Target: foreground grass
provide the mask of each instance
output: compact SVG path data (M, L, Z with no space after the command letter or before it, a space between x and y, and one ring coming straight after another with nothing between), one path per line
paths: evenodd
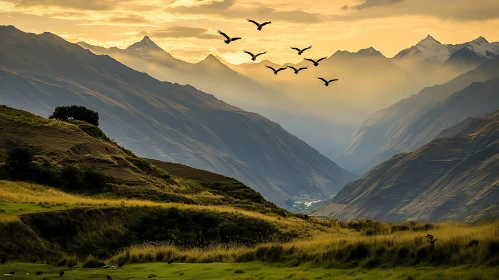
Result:
M388 269L327 269L302 266L289 268L278 267L256 262L237 264L224 264L220 263L208 264L191 264L175 263L171 265L164 263L138 264L128 265L116 270L97 268L99 269L61 268L42 264L8 263L0 266L0 278L11 279L41 279L45 277L52 279L59 279L59 270L65 270L64 279L84 280L82 279L106 279L107 274L115 280L142 279L199 279L203 280L214 279L284 279L289 280L298 279L302 280L309 279L398 279L422 279L485 280L499 279L499 267L482 267L464 266L448 268L418 267L413 268L403 267ZM2 276L11 271L17 272L12 276ZM43 271L43 275L35 276L36 271Z

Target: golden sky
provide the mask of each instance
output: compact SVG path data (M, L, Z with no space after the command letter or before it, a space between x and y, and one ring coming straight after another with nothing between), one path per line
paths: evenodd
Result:
M199 61L210 53L218 55L233 63L247 62L248 56L242 53L243 49L254 52L268 51L266 58L279 63L296 62L301 59L288 48L292 46L303 47L313 45L307 56L314 57L328 56L338 50L356 51L372 46L387 56L392 57L399 51L415 44L429 34L443 43L459 43L483 36L490 41L499 41L499 0L316 0L312 1L298 0L269 0L265 1L235 0L25 0L0 0L0 25L13 25L24 31L38 33L46 31L55 33L72 42L84 41L88 43L107 47L116 46L123 48L141 39L146 34L160 46L177 58L193 62ZM232 36L242 36L243 40L226 45L217 33L218 28ZM247 18L263 21L271 20L272 24L265 27L262 32L257 31L254 25L247 22Z

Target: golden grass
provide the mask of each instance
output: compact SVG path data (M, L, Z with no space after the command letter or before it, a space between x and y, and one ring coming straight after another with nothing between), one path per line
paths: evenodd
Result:
M0 202L29 203L37 203L63 204L72 207L86 207L90 206L107 207L135 207L139 206L148 207L159 207L201 211L210 211L224 213L233 213L264 220L272 223L279 227L281 230L288 231L306 230L311 231L322 231L327 230L327 228L314 224L307 223L300 219L293 217L286 218L275 215L268 215L223 205L197 205L177 203L146 201L148 200L124 199L114 199L82 196L73 194L69 194L53 188L31 183L6 181L0 180Z

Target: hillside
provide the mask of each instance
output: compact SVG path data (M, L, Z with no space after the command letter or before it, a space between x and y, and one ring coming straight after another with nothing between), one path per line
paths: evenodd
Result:
M499 164L499 110L491 114L466 120L460 124L443 132L444 138L439 138L410 153L399 154L373 169L361 178L347 185L332 200L330 204L324 206L317 214L345 219L365 218L389 221L420 220L431 221L454 220L476 220L475 214L482 219L494 217L499 199L497 188Z
M99 56L74 44L69 43L49 32L38 35L24 33L12 27L1 27L0 32L4 39L0 44L0 103L27 110L42 116L48 116L56 106L76 104L85 106L99 112L101 117L101 126L112 139L141 156L180 163L230 176L239 180L280 206L286 205L286 201L305 194L320 197L335 193L346 183L354 179L350 173L342 169L302 141L284 130L277 124L257 114L244 111L219 100L192 87L162 82L124 66L108 56Z
M476 69L468 72L446 83L428 88L383 110L379 111L366 120L362 125L352 136L349 144L338 161L342 162L343 166L362 173L386 160L391 156L400 152L406 152L419 147L431 140L442 130L459 122L469 116L485 114L497 109L493 87L495 82L491 82L483 85L470 85L476 82L486 82L499 77L499 58L486 62ZM469 109L463 101L467 99L473 104ZM475 89L481 92L473 98ZM446 99L455 94L456 99ZM487 104L490 97L492 104ZM436 105L444 101L440 107ZM482 109L480 105L485 105ZM455 108L451 106L459 106Z

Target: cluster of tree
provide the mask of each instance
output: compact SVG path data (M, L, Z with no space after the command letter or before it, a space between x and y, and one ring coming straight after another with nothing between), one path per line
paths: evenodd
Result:
M83 106L72 105L70 106L61 106L57 107L51 116L48 117L51 119L55 119L63 121L66 121L70 119L84 121L91 124L95 126L99 126L99 114L96 112Z
M13 180L29 181L47 185L74 192L98 192L103 190L106 184L106 176L101 172L92 168L83 168L77 165L70 164L59 166L55 166L48 160L43 160L42 162L34 161L35 155L31 149L24 147L16 147L8 151L5 165L5 169L9 178Z

